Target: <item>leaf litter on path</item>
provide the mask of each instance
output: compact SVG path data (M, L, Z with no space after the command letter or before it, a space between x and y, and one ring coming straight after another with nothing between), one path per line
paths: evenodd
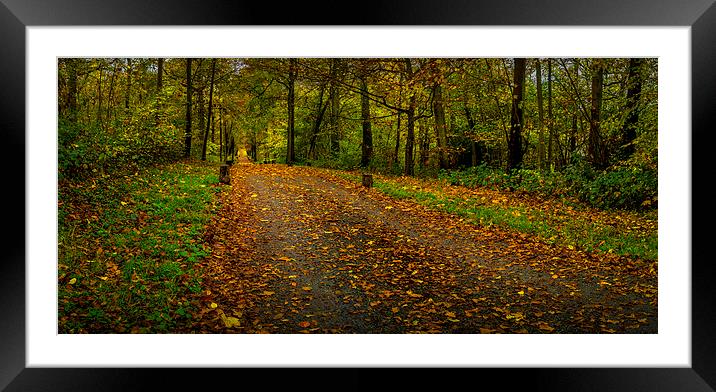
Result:
M210 226L207 238L214 250L204 262L207 303L220 304L215 308L203 307L195 327L202 333L643 333L657 333L657 278L653 264L609 254L593 254L576 249L545 244L517 232L475 226L456 216L431 210L408 200L398 200L346 180L326 169L241 163L231 167L232 189L221 194L223 207Z

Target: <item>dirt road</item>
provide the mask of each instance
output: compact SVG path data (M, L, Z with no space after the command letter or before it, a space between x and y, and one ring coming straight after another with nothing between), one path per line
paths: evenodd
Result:
M625 333L657 333L656 276L642 273L649 265L618 257L597 257L580 251L543 244L525 235L476 226L448 214L431 211L415 203L391 199L377 191L346 180L326 169L253 164L244 161L231 167L231 189L223 193L223 206L206 235L213 249L205 264L207 290L201 312L201 330L212 333Z

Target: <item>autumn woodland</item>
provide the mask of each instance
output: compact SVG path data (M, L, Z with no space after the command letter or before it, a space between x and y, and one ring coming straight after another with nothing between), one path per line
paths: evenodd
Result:
M389 334L428 333L453 334L657 334L658 110L658 60L651 58L223 58L58 58L57 65L58 332L64 334L178 333L183 334Z

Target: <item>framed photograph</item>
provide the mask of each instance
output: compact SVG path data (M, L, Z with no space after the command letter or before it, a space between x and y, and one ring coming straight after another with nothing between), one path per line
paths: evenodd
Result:
M24 206L20 224L6 231L9 249L2 267L0 341L0 388L11 390L113 390L142 389L148 380L159 381L164 387L214 384L240 370L241 377L261 378L259 368L285 372L289 368L332 368L353 384L368 387L376 385L372 368L463 368L462 379L499 375L507 388L549 390L665 390L712 391L716 385L716 341L712 335L716 313L710 289L713 274L703 247L707 214L692 214L697 196L710 194L700 173L708 167L705 136L710 125L716 78L711 66L716 59L716 9L710 0L682 3L671 0L657 2L633 1L538 3L515 2L431 2L363 3L333 19L318 14L330 4L272 6L267 4L166 2L87 3L79 0L45 1L1 0L0 26L4 55L0 67L4 88L0 91L3 113L0 124L6 135L7 208L14 212ZM644 58L653 62L654 96L658 98L658 206L658 319L632 333L603 324L597 333L561 332L543 322L543 329L486 329L449 333L364 333L265 334L257 333L155 333L139 328L89 331L58 320L58 276L64 286L77 282L57 269L58 112L73 106L58 93L69 89L58 76L65 58L108 59L91 66L129 69L143 58L149 76L156 58L253 59L411 58L424 59L585 59L585 70L599 62L590 60ZM167 63L180 87L184 62L189 75L190 61ZM386 381L389 386L420 385L420 377ZM206 62L204 79L212 81L216 63ZM228 139L221 143L219 158L229 160ZM198 369L216 368L216 377L199 376ZM218 68L245 67L244 63L221 61ZM295 385L295 377L279 377L283 387ZM240 320L221 313L227 328ZM129 109L131 79L126 78L127 97L123 104ZM507 320L524 317L520 312L507 312ZM630 61L617 62L626 76ZM96 115L111 114L100 102ZM570 63L560 64L568 80ZM207 299L209 311L217 304Z

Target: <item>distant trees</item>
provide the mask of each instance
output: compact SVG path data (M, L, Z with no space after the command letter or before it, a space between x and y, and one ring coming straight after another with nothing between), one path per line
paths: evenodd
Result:
M550 59L390 58L218 59L95 59L67 58L58 61L58 109L60 114L62 167L91 171L92 166L124 162L195 157L207 160L222 158L242 147L252 159L348 168L364 167L406 175L427 174L479 165L505 170L559 171L580 161L599 171L622 164L657 169L657 59L564 58Z

